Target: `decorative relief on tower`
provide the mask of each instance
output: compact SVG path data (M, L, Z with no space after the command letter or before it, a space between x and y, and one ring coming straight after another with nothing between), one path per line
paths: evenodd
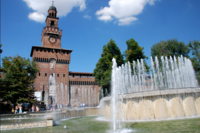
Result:
M40 64L40 68L47 68L49 66L46 64Z
M38 63L38 65L40 69L41 70L48 69L48 64L46 63Z
M67 70L66 69L65 65L56 65L56 70L63 71Z
M62 65L57 65L57 68L59 69L63 69L66 68Z
M55 69L56 60L55 59L51 59L50 62L50 69L53 69L51 70Z

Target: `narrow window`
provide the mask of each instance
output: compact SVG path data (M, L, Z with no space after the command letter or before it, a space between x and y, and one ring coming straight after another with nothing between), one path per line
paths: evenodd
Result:
M47 76L47 73L45 73L45 76Z
M54 21L51 21L51 26L54 26Z
M39 75L40 77L40 72Z
M54 17L54 13L52 13L52 17Z
M59 77L59 74L57 74L57 77Z
M65 77L65 74L63 74L63 77Z

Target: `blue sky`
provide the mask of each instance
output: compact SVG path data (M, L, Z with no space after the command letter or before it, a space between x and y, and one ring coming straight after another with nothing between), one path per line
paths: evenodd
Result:
M62 48L74 50L71 54L71 62L69 68L70 71L83 72L92 72L101 55L103 46L108 43L110 39L114 40L122 53L127 49L126 41L132 38L136 40L141 47L144 47L144 51L146 56L150 57L152 45L162 40L166 40L176 38L180 41L184 41L186 45L191 40L200 40L200 0L54 0L54 4L57 8L59 20L59 28L63 30L61 42ZM45 27L45 20L49 6L51 6L52 0L1 0L1 40L3 52L1 57L19 55L23 57L31 59L30 54L32 46L41 46L41 36L43 27ZM149 59L146 63L150 64Z

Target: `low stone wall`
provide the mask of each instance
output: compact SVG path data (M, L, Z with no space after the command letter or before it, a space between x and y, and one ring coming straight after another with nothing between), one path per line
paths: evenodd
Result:
M123 102L118 102L117 107L116 105L117 110L117 114L116 115L118 119L131 120L142 120L159 119L180 118L184 117L199 116L200 114L200 88L187 88L185 89L161 90L158 91L140 92L129 94L122 95ZM109 97L104 99L105 105L105 117L110 120L112 116L110 103L110 99Z
M4 124L0 126L0 129L3 130L16 129L21 128L25 128L40 127L53 126L53 122L63 119L65 119L73 117L78 117L94 115L101 115L101 112L98 110L102 110L98 108L75 108L73 109L68 109L58 110L54 112L48 112L47 114L49 117L44 118L44 121L36 122L21 123L11 124ZM37 115L37 113L34 114Z
M46 127L47 126L47 122L45 121L41 121L43 122L38 122L24 123L13 124L9 124L1 125L1 130L18 129L21 128L25 128L40 127Z
M103 115L102 111L103 113L102 109L97 108L93 107L95 108L76 108L72 109L62 110L55 112L53 117L55 121L62 119L65 119L73 117L80 117L84 116L97 115Z

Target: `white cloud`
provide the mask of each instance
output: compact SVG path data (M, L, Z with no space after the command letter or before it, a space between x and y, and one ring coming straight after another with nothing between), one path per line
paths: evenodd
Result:
M39 22L43 23L46 17L45 15L37 12L32 12L34 13L30 13L28 16L28 18L37 22Z
M113 19L114 18L118 20L118 24L121 25L128 25L132 23L134 21L138 20L135 16L139 14L143 11L144 7L147 3L151 5L154 5L154 2L157 0L110 0L109 3L109 7L106 7L102 8L96 12L96 14L98 17L98 19L106 22Z
M86 14L85 13L84 18L89 19L91 19L91 16L90 16Z
M119 19L119 23L117 24L122 25L128 25L133 21L139 20L135 17L124 17L126 18L121 18Z
M45 18L46 18L47 12L49 8L52 4L52 1L50 0L23 0L27 5L28 7L34 10L34 12L28 15L29 19L39 22L45 22ZM82 11L86 8L85 0L55 0L54 3L54 5L57 9L57 15L58 17L65 16L71 11L73 7L79 7L79 10ZM45 17L43 17L44 15Z
M103 15L98 18L98 19L106 22L109 21L111 21L113 18L109 15Z

